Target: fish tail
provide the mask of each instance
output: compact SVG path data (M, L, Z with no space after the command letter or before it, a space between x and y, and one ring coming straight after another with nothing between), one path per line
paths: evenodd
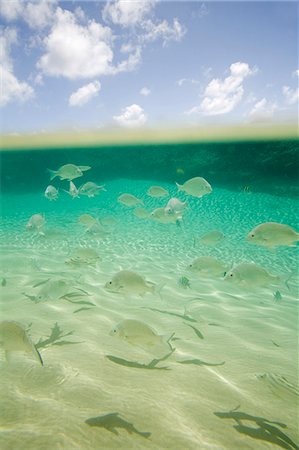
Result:
M176 182L176 185L178 189L178 191L181 191L182 189L182 185L180 185L180 184Z
M57 171L51 170L52 169L47 169L50 174L50 180L53 180L57 175Z

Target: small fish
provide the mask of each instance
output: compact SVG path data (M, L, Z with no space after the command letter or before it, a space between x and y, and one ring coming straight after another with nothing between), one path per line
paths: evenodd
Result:
M169 342L173 335L167 338L166 336L158 335L150 326L145 323L138 320L131 319L127 319L122 321L118 325L114 326L110 333L111 336L116 336L121 339L133 345L147 349L151 349L159 347L165 347L166 345L172 349Z
M197 322L197 320L192 318L193 317L186 315L188 314L181 314L168 311L158 309L154 308L144 307L142 308L147 309L153 311L160 312L160 313L173 316L178 317L187 321L193 322L193 323Z
M178 285L185 289L190 288L191 288L190 280L187 277L183 276L181 277L180 277L178 281Z
M1 280L1 286L4 287L6 286L7 282L6 278L3 277Z
M63 190L73 198L78 198L79 196L79 191L75 185L71 180L70 183L69 191L65 190Z
M170 223L175 223L180 219L174 214L169 214L165 212L165 208L157 208L150 213L150 218L155 221L159 223L167 224Z
M79 223L86 227L86 231L89 232L96 232L103 231L103 229L99 221L94 217L88 214L83 214L78 218Z
M175 350L176 349L172 349L171 352L162 357L153 359L150 363L146 364L141 363L134 361L130 361L111 355L106 355L106 358L115 363L126 367L141 369L158 370L170 370L167 366L159 367L157 367L157 364L167 359L172 355Z
M117 200L120 203L128 207L134 207L139 204L143 205L143 201L134 196L135 195L125 193L125 194L120 195Z
M218 277L223 277L227 270L227 268L225 264L215 258L211 256L204 256L194 259L190 265L189 263L188 269L200 276L209 278Z
M101 225L106 228L113 228L117 225L118 221L114 217L110 216L106 216L108 217L104 217L100 219L99 220Z
M57 170L56 171L48 169L48 170L50 174L50 178L52 181L55 177L59 177L62 180L68 180L70 181L76 178L83 176L83 172L88 170L92 168L88 166L77 166L73 164L67 164L62 166Z
M149 438L152 434L149 432L141 432L137 430L133 424L120 417L118 413L111 413L103 416L93 417L86 420L85 423L92 427L104 428L109 431L117 435L119 434L116 428L124 429L130 434L136 434L145 438Z
M169 215L175 215L177 219L182 219L182 215L185 208L186 208L187 204L186 202L183 202L178 199L174 197L168 201L168 202L165 208L165 213Z
M259 266L254 263L242 263L232 268L225 276L225 281L229 281L247 286L248 287L265 287L270 286L274 284L278 284L280 281L280 277L276 276L270 274L263 268Z
M88 247L84 248L80 248L76 249L71 253L70 258L68 258L65 262L66 264L79 265L94 265L99 261L101 260L100 256L98 255L97 251L92 248L86 248Z
M200 331L195 327L189 324L184 324L187 326L188 326L193 329L193 330L197 336L198 337L201 339L204 339L204 337Z
M286 393L294 397L299 397L299 388L291 383L282 375L268 372L260 374L256 374L256 378L260 381L262 381L266 383L271 391L278 396L285 397Z
M176 183L177 186L179 191L182 191L189 195L200 198L201 197L212 192L212 188L210 184L204 178L200 177L195 177L187 181L182 185Z
M220 243L225 237L223 233L219 231L215 230L205 234L199 238L199 242L204 245L213 247Z
M147 194L148 195L152 197L157 198L163 197L169 195L169 192L165 189L163 187L157 186L152 186L148 189Z
M139 207L135 209L134 209L133 213L137 218L142 219L148 219L150 216L150 214L146 209Z
M299 233L294 230L293 228L288 225L278 223L274 222L267 222L259 225L249 232L246 239L248 242L252 243L269 248L274 248L278 246L288 246L292 247L296 246L296 242L299 241Z
M33 215L32 215L26 225L26 229L31 231L35 231L41 234L43 234L42 229L44 226L46 222L44 216L40 214L35 214Z
M155 293L156 289L156 285L154 283L147 281L140 275L135 272L128 270L122 270L115 274L110 281L105 284L105 288L110 291L117 293L132 294L143 296L147 292Z
M44 195L48 200L53 201L53 200L56 201L58 199L59 193L57 189L52 185L49 185L46 189Z
M88 182L80 186L79 190L79 194L84 195L85 195L90 198L93 197L94 197L100 193L102 191L106 191L105 187L103 185L101 186L96 184L92 182Z
M13 321L4 321L0 323L0 346L5 350L6 358L8 359L10 352L20 351L33 354L38 361L43 365L43 361L40 354L31 340L23 326Z
M280 301L282 300L282 296L279 290L278 290L274 293L273 294L274 300L276 301Z
M176 171L177 174L180 175L184 175L185 173L184 169L182 168L177 168Z
M225 361L218 363L210 363L203 361L199 359L193 359L191 360L190 360L176 361L181 364L189 364L201 366L205 365L206 366L220 366L225 364Z

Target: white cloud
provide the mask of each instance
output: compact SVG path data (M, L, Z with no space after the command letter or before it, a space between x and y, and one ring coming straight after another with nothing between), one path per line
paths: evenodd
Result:
M192 17L195 18L200 18L200 19L204 17L209 14L209 13L208 9L204 3L202 3L199 8L198 8L192 12Z
M150 95L151 91L149 88L145 87L144 87L140 90L140 94L144 96L146 96Z
M288 105L292 105L299 101L299 88L295 89L292 89L288 86L283 86L282 91L285 98L285 100Z
M141 126L145 124L147 120L147 117L144 112L143 108L136 104L133 104L123 109L122 114L118 116L114 116L113 119L121 126L132 128Z
M153 19L153 11L157 0L144 0L140 1L124 0L111 0L106 3L102 13L104 21L109 21L120 26L132 28L137 35L137 40L139 44L144 44L148 42L152 42L158 39L162 39L164 45L171 40L180 41L187 30L180 23L177 18L174 19L172 25L165 20L159 22Z
M10 56L10 52L11 46L17 42L17 35L16 30L7 27L0 38L0 46L1 50L0 61L1 85L0 98L0 106L4 106L9 103L15 100L23 102L33 97L34 91L30 85L23 81L18 80L13 71L13 65Z
M184 85L182 84L188 83L195 84L199 84L199 81L195 79L183 78L178 80L177 79L176 84L180 87Z
M57 4L57 0L37 0L28 2L17 0L9 1L5 0L7 1L2 1L0 9L0 14L8 21L12 21L21 18L33 29L41 29L45 27L50 25L53 20L54 16L54 10Z
M299 69L298 69L294 71L292 75L296 77L299 77Z
M97 95L101 88L101 85L99 81L95 81L93 82L83 86L76 91L77 92L72 93L69 99L69 105L72 106L81 106L87 103L89 100Z
M122 0L111 0L106 3L102 13L104 21L110 21L118 25L125 26L123 27L133 26L140 23L152 10L156 2L155 0L144 0L140 1Z
M277 105L274 103L268 102L265 97L255 104L251 110L248 115L248 117L251 122L258 122L267 121L271 119L277 109Z
M215 115L224 114L230 112L238 105L242 98L244 93L243 82L245 78L257 72L256 68L251 69L247 63L237 62L230 65L230 75L223 80L214 78L208 84L204 92L204 97L199 106L195 106L187 112L187 114L200 113L207 115Z
M155 23L151 20L147 20L142 22L142 27L143 33L139 37L140 41L145 43L146 42L152 42L158 39L162 39L164 46L168 42L172 40L179 42L186 33L186 28L182 25L180 23L176 17L171 26L166 20L160 21L162 22Z
M121 72L130 71L134 70L141 60L141 47L137 46L134 50L132 49L133 52L128 56L127 60L125 60L119 63L116 67L112 68L111 69L111 73L116 74Z
M94 77L100 75L112 73L111 63L113 58L113 53L111 48L112 34L110 29L99 24L94 21L89 21L87 26L85 27L78 24L76 18L71 12L57 8L56 15L56 20L49 34L44 40L46 52L37 63L37 67L42 70L45 74L55 76L62 76L71 79Z

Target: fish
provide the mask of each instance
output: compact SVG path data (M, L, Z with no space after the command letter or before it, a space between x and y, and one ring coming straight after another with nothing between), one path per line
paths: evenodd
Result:
M165 213L168 215L172 215L176 216L176 219L182 219L182 216L183 212L187 205L187 202L183 202L178 199L174 197L168 201L168 202L165 207Z
M71 253L70 258L68 258L65 262L66 264L79 265L77 266L84 265L94 265L99 261L101 260L100 256L98 255L97 251L92 248L83 247L81 248L76 249Z
M113 228L117 225L118 221L114 217L110 216L106 216L108 217L104 217L100 219L99 220L101 225L106 228Z
M83 214L78 218L79 223L86 227L86 231L88 232L92 232L103 231L103 229L101 226L100 222L94 217L88 214Z
M200 276L209 278L212 277L222 277L226 274L227 269L226 265L212 256L202 256L193 260L192 263L188 265L188 269Z
M210 184L204 178L200 177L195 177L193 178L188 180L182 185L176 183L176 185L179 191L182 191L191 196L197 197L200 198L203 196L212 192L212 188Z
M169 340L173 337L174 333L168 338L162 335L158 335L150 326L143 322L138 320L132 319L125 319L113 327L109 334L112 336L116 336L132 345L147 349L153 349L159 347L165 347L166 345L172 350Z
M172 355L175 350L176 349L172 349L169 353L159 358L155 358L147 364L140 363L136 361L131 361L120 358L113 355L106 355L106 358L115 363L126 367L141 369L158 370L170 370L167 366L159 367L157 367L157 364L167 359Z
M57 171L49 169L48 170L50 174L50 178L52 181L55 177L59 177L61 181L62 180L68 180L70 181L76 178L83 176L83 172L91 169L91 167L89 166L77 166L73 164L68 164L61 166Z
M72 198L78 198L79 196L79 191L75 185L71 180L70 183L69 191L65 190L64 191L69 194Z
M204 245L213 247L220 243L225 237L223 233L219 231L215 230L214 230L205 234L199 238L199 242Z
M252 262L250 263L241 263L232 268L225 276L224 280L233 282L237 284L241 284L250 287L265 287L273 285L280 283L280 278L281 277L269 274L266 269Z
M147 194L148 195L152 197L157 198L163 197L169 195L169 191L160 186L152 186L148 189Z
M274 293L273 294L274 300L276 301L280 301L282 300L282 296L279 290L278 290Z
M43 215L39 214L36 214L32 215L26 225L26 229L31 231L35 231L41 234L43 234L42 229L44 226L46 222L45 218Z
M5 351L6 358L8 361L10 352L20 351L30 353L43 365L43 361L41 356L35 346L32 342L25 329L22 325L16 322L12 321L2 321L0 324L0 345Z
M167 224L170 223L175 223L178 221L178 217L174 214L168 214L165 212L165 208L164 208L160 207L162 208L157 208L150 213L150 218L155 221L159 223Z
M48 185L45 191L44 195L48 200L53 201L53 200L56 201L58 199L59 193L57 189L52 185Z
M259 225L250 231L246 238L247 242L251 243L271 249L280 246L285 246L294 247L299 240L299 233L294 230L293 228L288 225L274 222L267 222Z
M145 209L140 207L134 209L133 213L137 218L142 219L148 219L150 217L150 213Z
M178 285L185 289L190 288L191 288L190 280L187 277L183 276L181 277L180 277L178 281Z
M29 295L24 293L25 296L35 303L50 301L54 301L58 300L62 298L66 298L76 296L82 296L83 292L86 296L87 292L75 287L76 291L70 292L70 287L71 289L70 283L62 279L57 279L53 278L55 279L50 279L44 280L40 282L33 286L33 288L41 287L35 295Z
M285 377L279 374L267 372L265 373L255 374L257 380L262 381L267 384L267 385L272 392L273 393L284 398L287 395L294 398L299 397L299 389L298 385L296 386L288 381Z
M186 315L188 314L182 314L176 313L169 311L157 309L156 308L142 307L145 309L157 312L161 312L160 313L173 316L178 317L187 321L193 322L193 323L197 322L197 320L192 318L193 317Z
M142 276L137 273L133 271L127 270L121 270L112 277L112 279L105 284L105 288L110 291L117 293L131 294L135 294L140 296L144 296L146 292L156 293L156 285L153 283L145 280Z
M201 366L220 366L225 364L225 361L218 363L210 363L203 361L199 359L193 359L191 360L190 360L176 361L181 364L189 364Z
M118 412L112 413L101 416L93 417L90 418L85 421L86 424L92 427L96 427L103 428L112 433L118 435L117 428L124 429L130 434L136 434L145 438L149 438L152 434L149 432L141 432L137 430L133 424L120 417Z
M94 197L100 193L102 191L106 191L106 190L103 184L102 186L96 184L92 182L88 182L80 186L79 190L79 194L84 195L85 195L90 198L93 197Z
M189 324L184 324L187 326L188 326L193 329L193 330L197 336L198 337L201 339L204 339L204 337L200 331L195 327Z
M125 193L125 194L120 195L117 199L118 202L128 207L134 207L139 204L143 205L143 201L134 196L135 195Z

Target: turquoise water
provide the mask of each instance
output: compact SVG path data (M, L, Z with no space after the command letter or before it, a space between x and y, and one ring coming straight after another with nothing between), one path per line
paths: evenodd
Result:
M191 147L183 146L171 148L154 146L104 150L88 149L18 152L2 152L1 247L1 316L3 321L15 321L22 325L40 352L44 366L30 353L11 351L7 362L3 351L1 362L1 448L56 449L245 449L298 448L298 247L279 247L272 251L246 241L247 233L260 223L272 221L286 224L298 230L298 215L296 151L294 143L240 143L239 158L233 158L237 151L237 144ZM279 282L265 286L229 283L223 276L202 276L187 269L191 262L200 256L213 256L223 263L227 273L236 264L253 262L279 278ZM92 166L91 170L73 181L77 187L88 181L104 184L106 189L94 198L82 197L73 199L62 189L68 189L69 183L55 178L52 183L59 189L58 201L49 201L43 194L50 181L47 168L56 169L66 163ZM172 196L188 203L181 222L166 224L136 217L133 209L116 201L122 193L130 193L141 199L148 212L164 206ZM111 330L125 319L133 319L148 324L157 335L165 336L158 345L133 342L111 335ZM141 296L136 292L110 291L105 286L120 270L132 270L156 286ZM213 192L199 199L178 191L174 181L182 183L193 176L202 176L210 182ZM207 247L199 239L213 229L222 232L225 237L219 244ZM42 214L46 222L40 230L30 231L25 227L33 214ZM84 214L93 215L102 226L90 232L78 219ZM156 184L170 191L167 197L151 198L146 191ZM73 260L82 247L96 251L98 259Z

